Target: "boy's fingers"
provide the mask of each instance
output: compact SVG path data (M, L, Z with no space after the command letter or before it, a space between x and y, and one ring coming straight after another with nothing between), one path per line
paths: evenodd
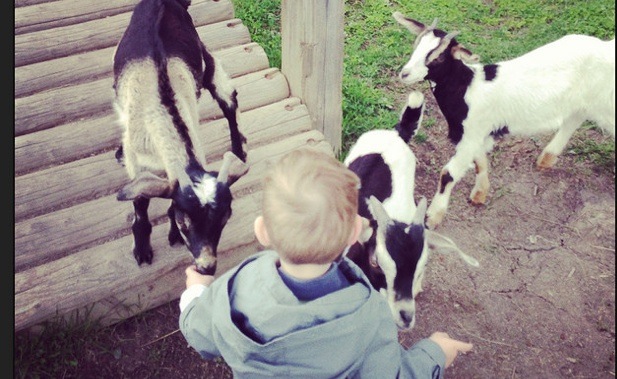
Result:
M473 347L473 344L460 341L458 341L458 346L457 348L459 352L464 353L471 351Z

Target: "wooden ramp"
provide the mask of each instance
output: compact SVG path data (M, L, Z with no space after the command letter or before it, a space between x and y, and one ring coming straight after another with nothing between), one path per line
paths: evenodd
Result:
M73 320L98 319L104 324L111 324L178 298L184 287L184 269L192 260L185 246L170 247L167 241L168 221L165 213L169 203L161 199L151 201L150 216L155 225L152 236L154 259L152 265L137 266L131 251L132 202L118 202L115 193L128 179L123 167L116 162L114 153L120 142L120 129L112 108L112 57L114 48L128 24L136 0L85 1L81 0L15 0L15 331L21 330L58 316L69 317ZM202 40L222 62L237 88L241 111L240 128L247 138L249 172L233 185L233 215L223 233L219 248L219 275L259 248L252 232L252 224L259 210L261 175L272 160L293 149L309 145L333 154L333 148L321 132L312 129L309 113L299 98L291 96L287 79L277 68L271 68L263 49L252 41L247 28L235 17L232 0L194 0L189 10ZM224 152L230 149L228 124L205 90L200 100L201 136L207 145L209 169L218 169Z

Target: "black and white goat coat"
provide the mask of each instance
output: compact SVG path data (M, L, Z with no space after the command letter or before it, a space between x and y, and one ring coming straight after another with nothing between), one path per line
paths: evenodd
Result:
M437 233L425 229L424 221L427 204L426 198L421 198L417 206L414 200L414 192L416 159L408 144L421 123L424 106L424 96L418 92L414 92L409 95L407 104L394 130L376 129L362 134L351 148L344 164L360 178L360 183L358 213L369 221L370 227L365 230L359 238L359 242L350 247L347 256L365 272L375 289L380 290L386 297L397 326L401 329L411 328L415 325L416 306L415 297L422 289L422 282L429 249L444 248L457 251L469 264L477 266L479 262L461 252L450 239Z
M133 253L138 264L152 262L153 254L150 239L152 227L148 217L148 208L151 197L171 199L168 215L170 220L169 244L184 243L192 254L199 271L213 275L216 268L216 251L222 231L231 214L231 184L247 171L243 145L245 139L238 129L238 107L235 90L226 74L199 38L188 10L191 1L175 0L143 0L136 5L129 24L116 48L113 59L115 100L114 105L123 129L122 145L115 155L124 165L130 180L117 194L118 201L132 200L136 212L132 227L134 239ZM233 155L230 151L224 155L222 167L219 172L206 172L206 156L197 133L199 123L198 102L202 88L208 89L221 108L229 124Z
M427 212L427 226L432 229L441 223L446 213L453 186L475 165L476 176L470 199L473 204L484 204L490 185L488 175L489 163L486 155L493 149L495 137L509 133L513 135L530 135L557 132L536 160L537 168L544 169L552 167L574 133L587 119L615 137L615 40L605 41L587 35L568 35L513 59L486 65L478 63L479 57L458 43L455 37L459 32L447 33L436 28L437 19L430 27L396 12L392 15L397 22L416 36L412 55L399 74L400 79L407 84L428 80L433 94L449 126L448 138L456 145L456 152L442 169L435 194Z

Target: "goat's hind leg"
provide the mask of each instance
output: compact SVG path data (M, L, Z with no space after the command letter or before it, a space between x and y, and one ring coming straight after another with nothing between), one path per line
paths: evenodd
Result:
M246 137L240 132L238 124L239 114L239 108L237 98L237 91L233 86L229 77L223 69L221 64L203 47L203 55L206 68L204 73L203 82L203 87L208 90L223 112L224 116L228 121L230 133L231 144L233 153L244 162L246 162L246 155L243 144L246 143Z
M541 153L536 162L537 169L547 169L552 168L573 134L579 127L583 123L584 119L576 116L572 116L564 121L564 123Z
M148 210L150 199L141 196L137 196L133 201L135 213L135 218L133 222L132 229L134 240L133 253L138 265L145 263L152 264L153 252L150 242L150 238L152 227L148 217Z

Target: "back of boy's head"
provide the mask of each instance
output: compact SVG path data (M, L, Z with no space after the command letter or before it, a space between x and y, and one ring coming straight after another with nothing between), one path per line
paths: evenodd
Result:
M264 178L262 213L272 248L286 261L295 264L323 264L331 262L339 256L346 246L354 227L357 213L359 180L357 176L344 165L333 157L321 152L307 148L301 148L288 153L274 164Z

